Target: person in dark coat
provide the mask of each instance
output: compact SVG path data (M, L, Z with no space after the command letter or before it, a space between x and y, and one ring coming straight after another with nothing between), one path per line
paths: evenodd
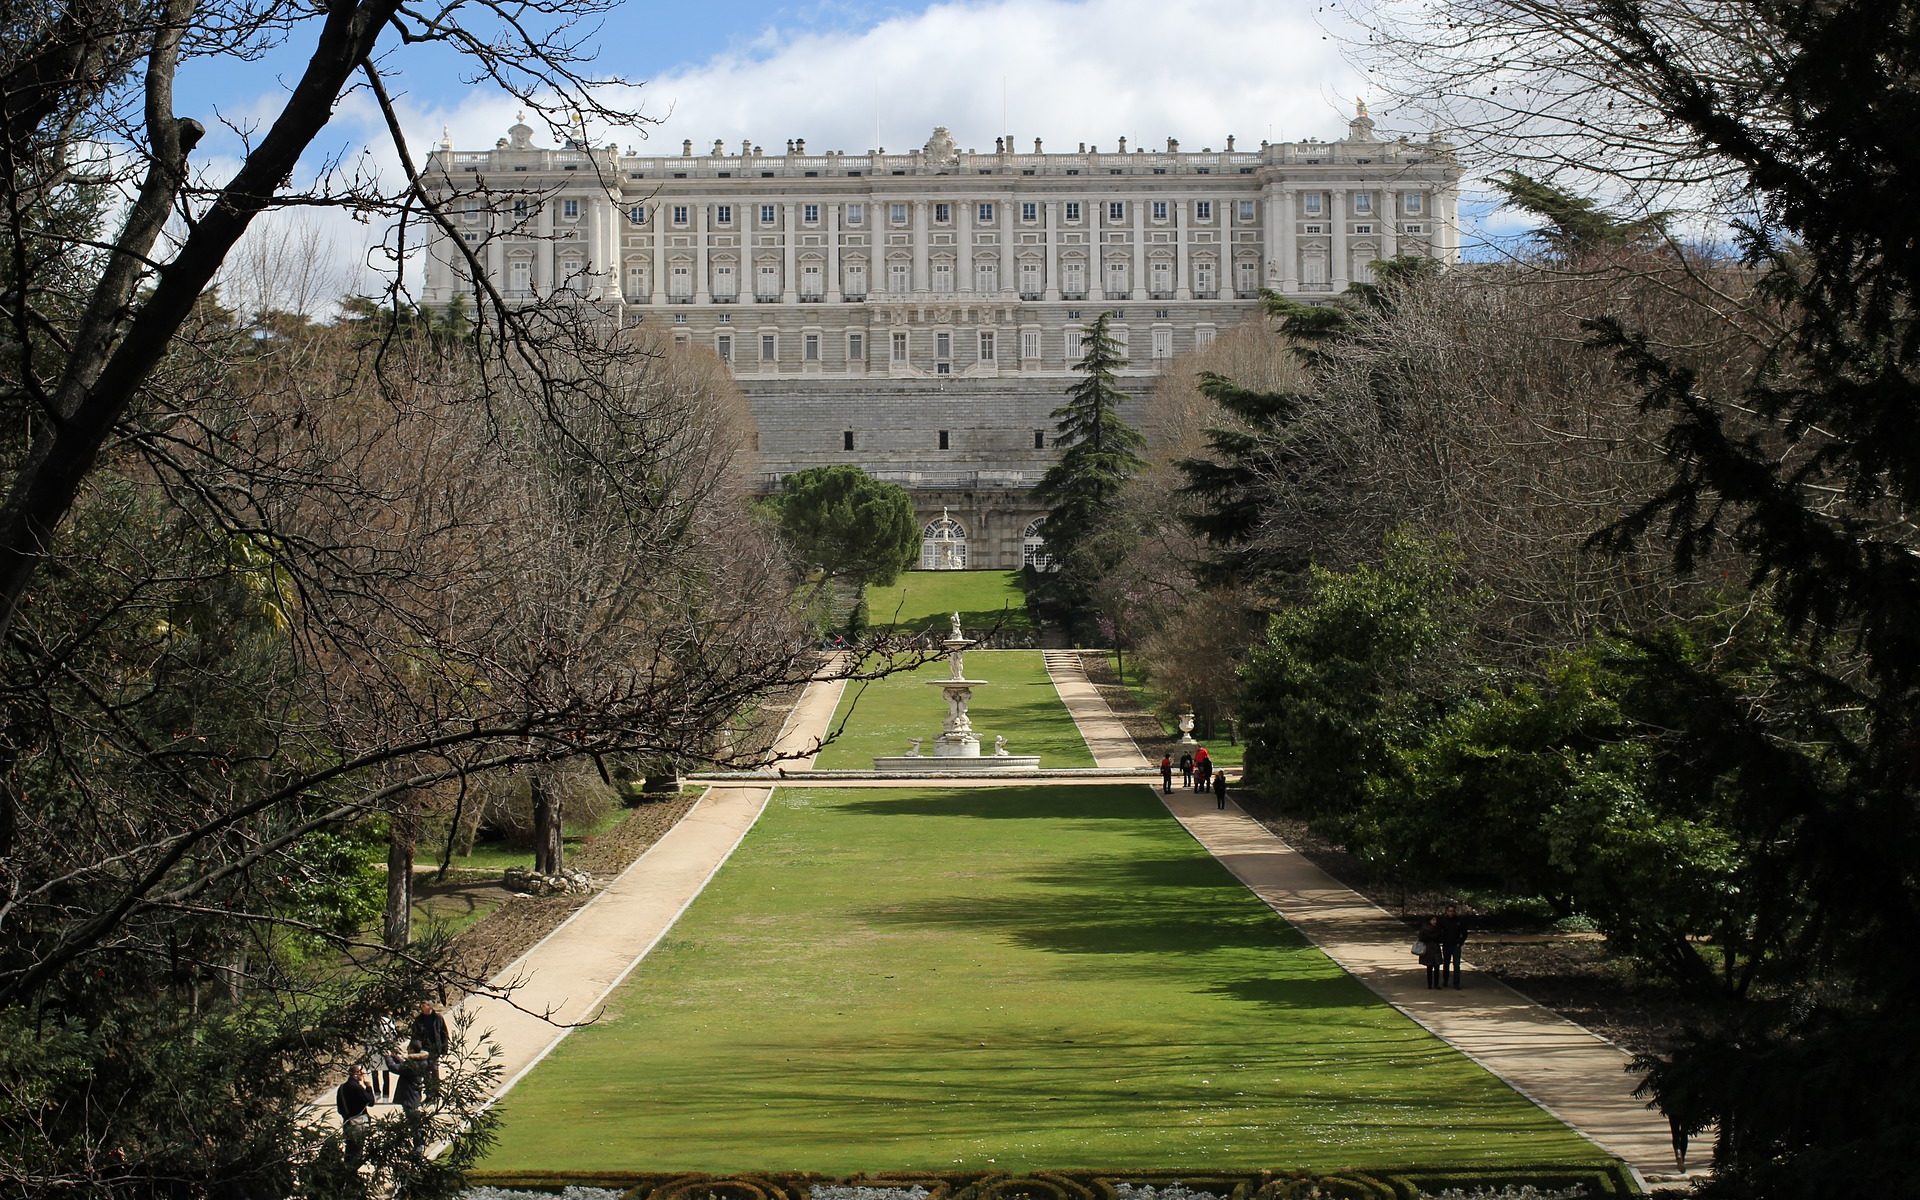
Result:
M1195 754L1195 790L1204 793L1210 790L1211 784L1212 765L1210 756L1204 747L1200 747Z
M1420 948L1419 961L1426 971L1427 989L1441 988L1441 966L1442 958L1440 920L1439 916L1433 915L1427 918L1417 937L1417 943Z
M1191 752L1184 752L1178 764L1181 772L1183 788L1191 788L1193 784L1194 758Z
M440 1087L439 1061L450 1045L450 1033L444 1017L436 1011L431 1001L423 1001L411 1028L411 1037L426 1054L425 1067L426 1100L438 1103Z
M1172 764L1170 756L1164 755L1159 765L1163 783L1163 794L1171 794Z
M1217 808L1224 811L1227 806L1228 781L1224 771L1212 774L1212 789L1217 802Z
M342 1122L346 1164L349 1170L358 1170L364 1160L364 1144L371 1121L369 1110L375 1101L374 1093L367 1081L367 1072L363 1066L355 1065L350 1070L347 1080L341 1084L336 1093L336 1107Z
M1462 987L1461 970L1463 946L1468 934L1468 926L1466 918L1460 914L1456 905L1448 903L1438 919L1442 957L1442 987L1450 980L1452 987L1457 990Z
M425 1144L425 1123L422 1112L429 1058L429 1054L417 1040L411 1040L403 1047L397 1047L388 1056L388 1066L396 1078L395 1101L402 1109L403 1118L409 1130L416 1154L423 1152Z

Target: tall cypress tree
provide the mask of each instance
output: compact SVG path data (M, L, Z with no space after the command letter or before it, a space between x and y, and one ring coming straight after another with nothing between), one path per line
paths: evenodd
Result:
M1127 480L1144 467L1145 438L1121 417L1118 406L1126 397L1118 388L1116 370L1126 362L1109 329L1111 313L1103 313L1083 336L1084 357L1075 365L1082 377L1068 391L1068 402L1051 414L1056 423L1056 444L1063 447L1060 459L1045 473L1035 490L1035 498L1049 510L1042 526L1050 553L1059 567L1054 584L1060 600L1071 610L1084 608L1089 587L1118 560L1119 550L1110 521L1116 499Z

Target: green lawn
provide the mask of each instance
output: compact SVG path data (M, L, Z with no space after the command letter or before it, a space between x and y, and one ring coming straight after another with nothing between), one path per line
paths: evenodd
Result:
M894 585L867 588L868 618L873 629L916 634L936 627L942 637L949 627L951 614L958 610L968 635L977 635L998 624L1003 633L1029 633L1033 629L1027 610L1019 571L912 571L903 573Z
M503 1100L503 1136L483 1166L497 1170L858 1171L954 1169L1321 1169L1603 1161L1600 1151L1370 994L1274 916L1186 835L1147 787L1021 787L990 789L783 789L729 863L610 1001L606 1019L576 1031Z
M1007 737L1009 754L1040 755L1042 768L1093 767L1093 758L1048 677L1040 651L978 651L966 652L964 666L968 677L989 680L991 685L975 690L968 711L984 753L991 753L994 736ZM941 732L947 713L942 691L924 681L949 675L949 662L937 661L866 684L850 683L834 719L834 729L846 722L845 732L822 751L815 763L821 769L871 769L874 756L906 754L909 737L926 736L923 753L932 754L932 739Z

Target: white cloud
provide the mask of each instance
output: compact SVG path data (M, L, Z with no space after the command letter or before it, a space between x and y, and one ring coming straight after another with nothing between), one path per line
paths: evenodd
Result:
M1365 74L1342 58L1340 41L1308 5L1196 0L1171 6L1162 0L955 0L849 31L771 25L752 32L710 59L659 74L616 101L660 122L643 137L631 131L590 130L590 140L657 154L676 154L684 138L703 154L718 137L732 153L746 137L773 153L790 137L805 137L810 151L887 149L897 153L922 144L936 124L947 125L961 147L991 151L994 136L1009 131L1022 151L1040 136L1049 150L1066 152L1085 142L1110 151L1124 135L1131 147L1161 148L1172 135L1187 149L1222 148L1229 133L1247 150L1266 140L1341 137L1356 94L1366 94ZM400 98L415 158L422 158L445 128L458 149L490 148L512 122L518 105L511 97L470 91L455 105L422 105ZM348 98L316 146L366 146L346 153L347 163L398 179L398 160L365 99ZM378 261L382 231L344 221L328 221L336 255L348 262ZM1392 111L1374 110L1383 132L1424 135L1424 130L1396 127ZM236 111L271 112L276 95Z

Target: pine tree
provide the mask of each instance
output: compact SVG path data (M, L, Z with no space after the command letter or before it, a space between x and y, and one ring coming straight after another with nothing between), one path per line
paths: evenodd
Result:
M1056 444L1064 448L1060 458L1044 475L1035 490L1035 498L1048 509L1043 528L1049 552L1059 567L1052 583L1060 601L1071 610L1083 610L1090 585L1118 560L1118 546L1110 520L1117 498L1126 481L1144 467L1145 438L1122 418L1118 407L1126 397L1118 388L1115 370L1126 362L1109 330L1110 313L1103 313L1083 337L1084 357L1075 365L1082 378L1068 390L1069 401L1051 414L1056 423Z

